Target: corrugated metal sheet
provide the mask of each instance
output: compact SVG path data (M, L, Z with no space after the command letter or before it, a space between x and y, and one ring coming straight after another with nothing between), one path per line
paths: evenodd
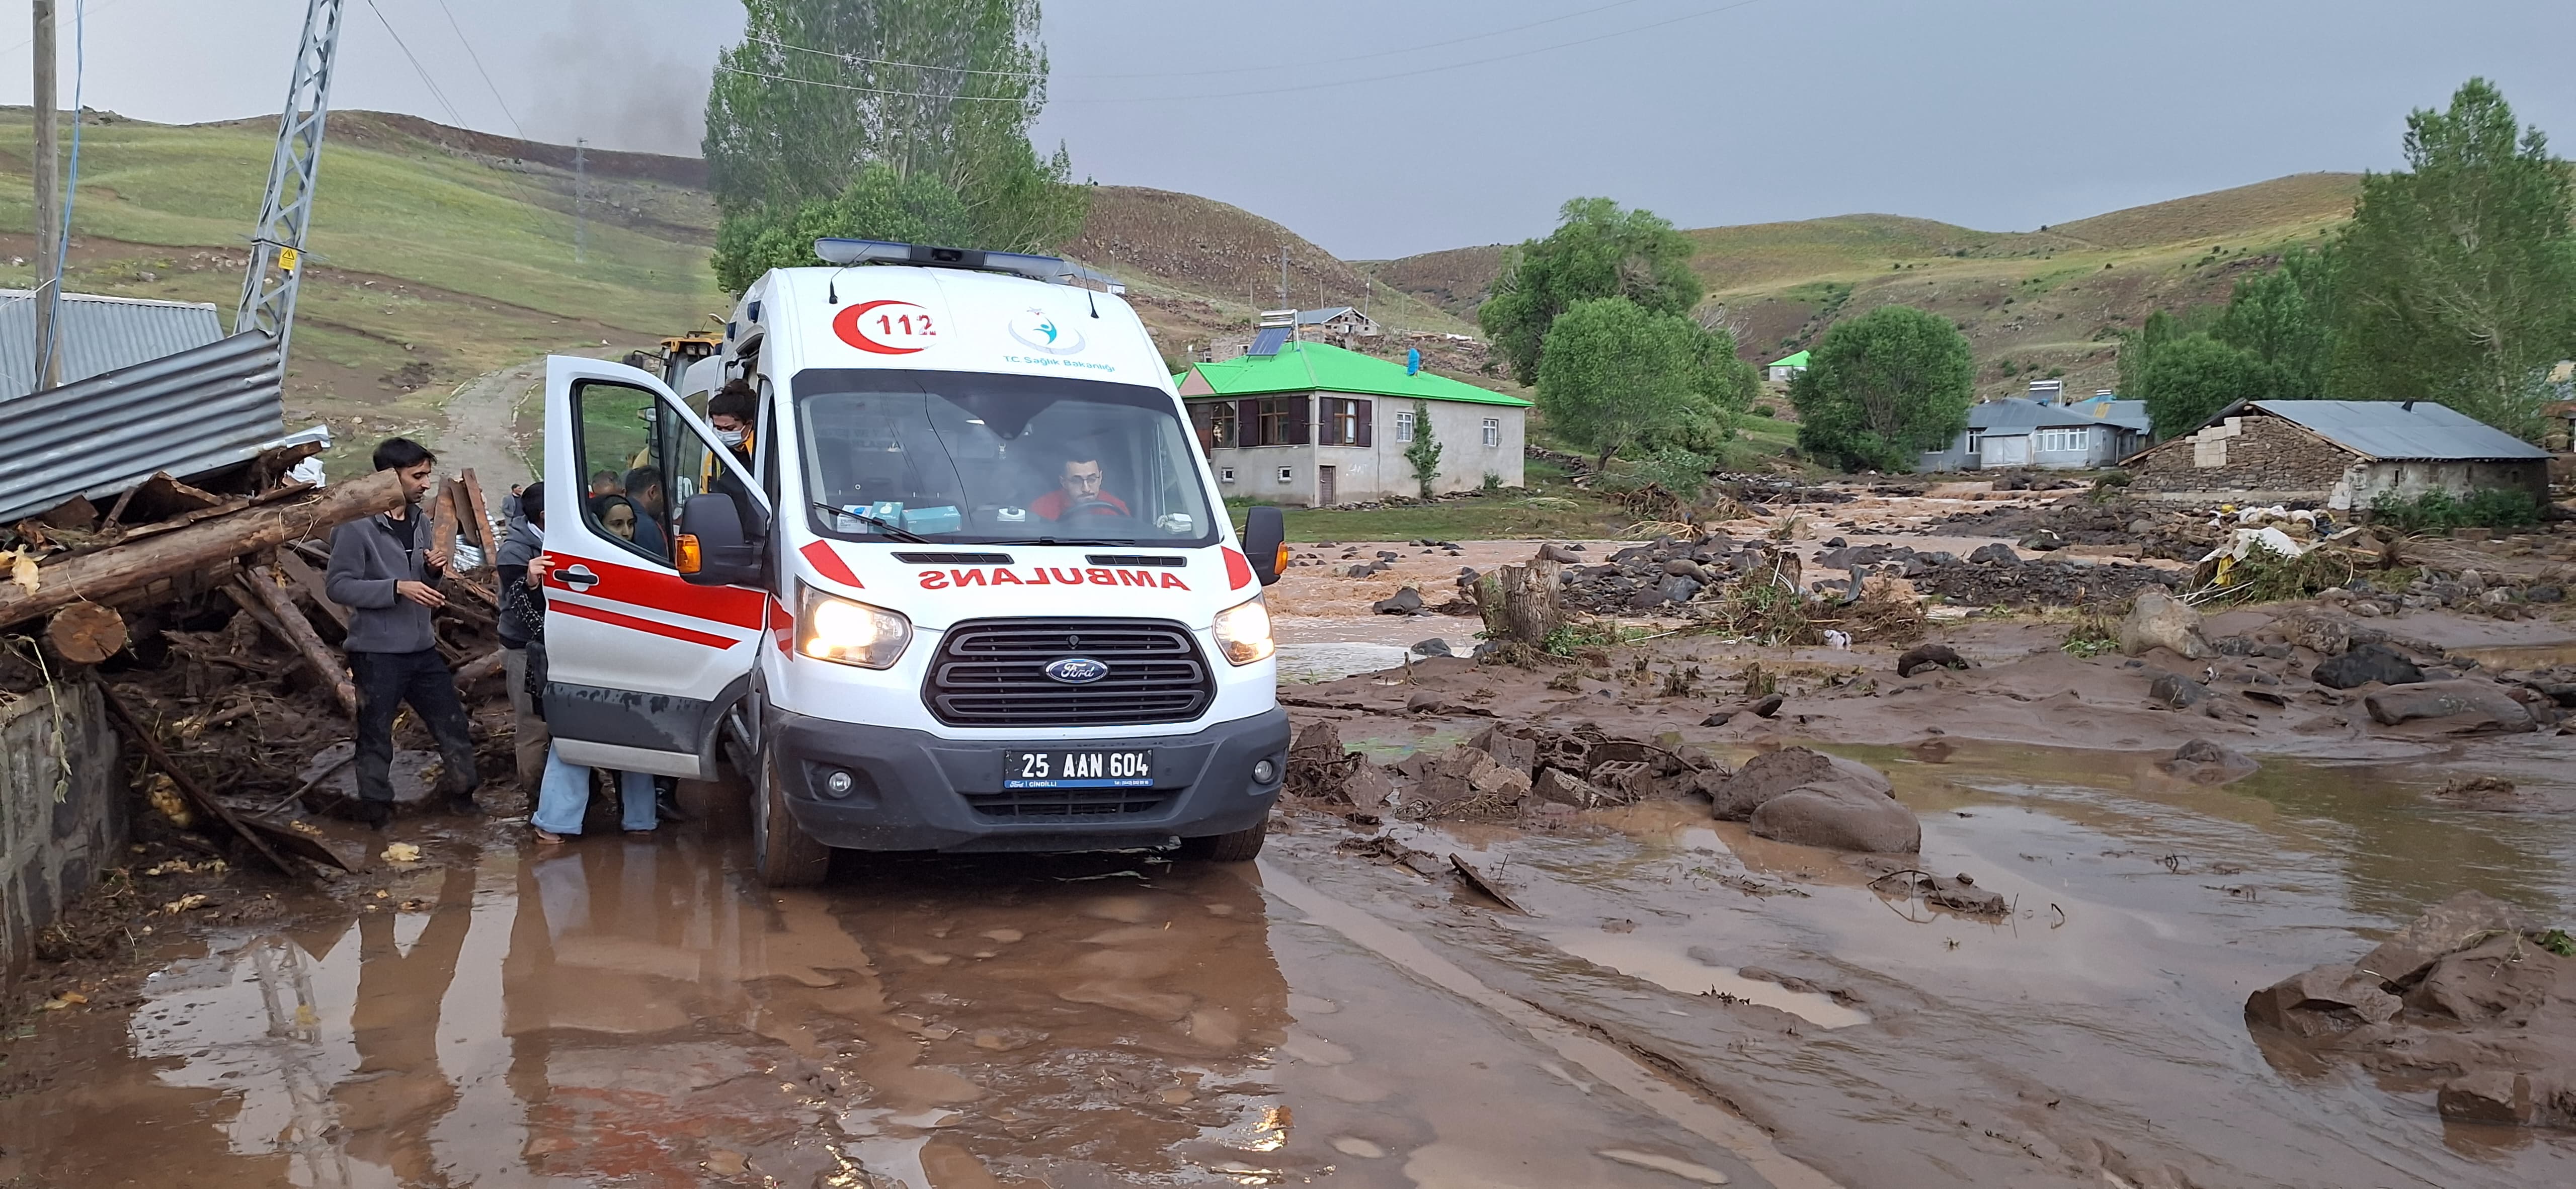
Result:
M0 522L7 522L81 495L97 497L120 491L162 470L185 476L245 459L284 436L279 367L273 338L252 331L43 392L0 399Z
M65 293L61 302L61 383L71 383L213 343L225 336L214 305ZM23 394L34 390L36 369L36 303L27 291L0 291L0 393Z
M2349 449L2379 460L2471 461L2549 459L2549 452L2435 402L2413 402L2411 408L2398 402L2358 401L2264 401L2249 402L2253 407L2291 421ZM2232 407L2219 417L2236 412Z

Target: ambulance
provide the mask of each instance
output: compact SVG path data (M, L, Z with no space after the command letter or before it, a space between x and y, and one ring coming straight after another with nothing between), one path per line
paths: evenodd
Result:
M595 359L550 357L546 391L546 718L566 762L712 781L729 764L748 786L757 874L772 887L820 881L834 849L967 852L1155 849L1227 862L1255 856L1284 776L1289 740L1263 592L1285 566L1284 527L1277 509L1254 508L1238 541L1160 354L1114 281L1048 257L857 240L822 240L816 250L829 266L773 270L742 294L718 355L693 367L686 401L652 373Z

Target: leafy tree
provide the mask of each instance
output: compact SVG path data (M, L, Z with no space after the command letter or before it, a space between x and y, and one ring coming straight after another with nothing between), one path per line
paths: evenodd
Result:
M1426 400L1417 400L1414 405L1414 439L1403 451L1403 456L1411 467L1418 483L1420 496L1427 498L1433 495L1443 449L1434 432Z
M759 276L740 251L785 226L808 226L813 204L837 201L879 167L907 186L919 178L945 187L970 216L966 224L941 229L945 242L994 249L1041 251L1076 234L1088 205L1088 191L1070 184L1070 159L1063 149L1043 160L1028 140L1028 128L1044 105L1047 60L1039 40L1039 0L747 0L745 40L722 53L708 103L704 152L723 221L754 224L720 237L717 266L722 275ZM823 234L882 235L871 225L826 225ZM843 213L877 210L864 202Z
M1849 469L1911 470L1923 450L1940 448L1966 426L1966 412L1973 401L1975 365L1967 340L1950 321L1914 307L1890 304L1832 326L1812 353L1810 367L1793 381L1788 395L1801 414L1800 447Z
M953 189L927 175L899 176L890 166L868 165L840 196L807 201L783 213L764 208L722 221L714 260L720 285L738 294L771 268L820 265L813 246L817 238L840 236L942 244L966 242L975 234L975 218Z
M2277 399L2326 399L2332 395L2329 373L2336 344L2333 316L2335 258L2331 252L2298 248L2285 254L2278 269L2240 280L2210 333L2216 340L2249 353L2271 372L2266 396Z
M2356 399L2434 399L2525 438L2539 435L2543 370L2576 348L2576 245L2568 163L2551 155L2539 128L2518 129L2513 112L2493 84L2475 77L2458 89L2446 111L2418 110L2410 115L2404 145L2408 170L2365 175L2355 217L2339 242L2341 293L2335 373L2340 391Z
M1599 297L1577 302L1556 318L1546 334L1537 376L1537 400L1550 425L1573 440L1589 444L1602 464L1658 429L1710 416L1698 369L1708 335L1680 314L1652 311L1625 297Z
M1691 269L1692 242L1667 221L1643 209L1624 210L1609 198L1570 199L1560 210L1560 226L1544 240L1525 241L1507 261L1491 295L1478 311L1479 322L1517 382L1537 383L1546 337L1557 317L1585 300L1620 297L1651 313L1686 315L1704 293L1703 283Z
M2151 357L2129 395L2144 400L2157 437L2166 438L2191 431L2227 405L2239 400L2270 398L2277 390L2277 371L2252 352L2228 345L2205 332L2196 332L2168 342Z

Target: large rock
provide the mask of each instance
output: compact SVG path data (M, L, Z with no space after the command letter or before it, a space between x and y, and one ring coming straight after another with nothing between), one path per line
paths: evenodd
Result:
M2531 1074L2484 1068L2463 1074L2446 1084L2437 1096L2437 1109L2443 1118L2459 1122L2528 1127L2576 1127L2576 1090L2561 1077L2547 1073Z
M1833 787L1801 787L1767 800L1752 812L1748 822L1754 835L1782 842L1840 850L1885 853L1916 853L1921 849L1921 827L1913 812L1898 801L1880 793L1840 784Z
M2206 739L2193 739L2184 744L2169 758L2158 763L2158 767L2169 774L2203 785L2225 784L2252 774L2258 767L2256 762L2238 752Z
M2384 990L2377 979L2345 964L2329 964L2316 967L2253 993L2244 1010L2249 1023L2308 1038L2340 1034L2368 1024L2383 1023L2397 1016L2403 1005L2400 999Z
M1921 669L1936 667L1964 670L1970 667L1970 663L1947 644L1925 643L1913 647L1900 656L1896 667L1899 678L1908 678Z
M1372 609L1375 613L1406 615L1418 613L1423 609L1424 604L1418 589L1407 585L1388 598L1372 604Z
M2149 697L2154 704L2179 710L2206 702L2210 696L2209 689L2196 681L2174 673L2160 673L2150 682Z
M2519 933L2532 926L2521 910L2474 890L2462 890L2428 910L2355 963L2358 969L2379 979L2392 990L2402 990L2412 985L2439 959L2499 933Z
M2471 947L2444 956L2434 962L2405 1000L2420 1011L2447 1016L2467 1024L2495 1024L2516 1028L2527 1026L2551 999L2576 995L2576 959L2564 958L2513 932L2491 934Z
M2365 643L2355 646L2318 664L2311 672L2311 678L2319 684L2338 689L2349 689L2372 683L2391 685L2421 683L2425 676L2411 660L2379 643Z
M2197 611L2160 591L2146 590L2139 593L2119 629L2119 644L2124 655L2138 656L2156 648L2163 648L2187 659L2203 659L2217 655L2203 633L2201 616Z
M2017 564L2022 560L2012 547L2000 542L1996 542L1980 547L1970 553L1968 562L1980 564Z
M1763 803L1799 788L1846 788L1870 793L1884 799L1893 798L1892 787L1884 776L1867 766L1802 747L1790 747L1757 755L1711 790L1712 816L1720 820L1746 821Z
M2365 699L2365 707L2376 722L2391 726L2418 720L2433 720L2450 733L2529 732L2536 728L2531 712L2491 681L2453 680L2404 685L2372 692Z

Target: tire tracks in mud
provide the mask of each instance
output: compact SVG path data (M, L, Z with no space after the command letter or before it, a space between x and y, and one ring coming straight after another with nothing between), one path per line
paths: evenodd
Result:
M1641 1106L1725 1150L1776 1189L1842 1189L1838 1182L1780 1151L1762 1129L1702 1097L1706 1089L1690 1079L1677 1079L1653 1056L1607 1036L1595 1026L1567 1019L1492 987L1408 933L1358 907L1322 893L1270 861L1259 861L1261 889L1415 978L1484 1009Z
M439 456L442 472L450 473L473 468L495 515L510 487L528 482L534 474L527 452L531 443L522 442L517 430L517 419L523 400L543 398L532 391L544 382L546 360L540 358L484 374L457 387L444 404L446 423L433 447Z

